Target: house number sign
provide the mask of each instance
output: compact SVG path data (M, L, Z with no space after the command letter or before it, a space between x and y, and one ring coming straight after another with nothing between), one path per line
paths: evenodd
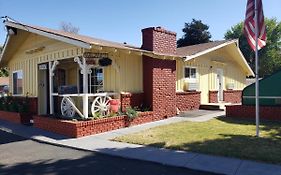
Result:
M46 70L47 69L47 65L46 64L42 64L40 65L39 66L39 70Z

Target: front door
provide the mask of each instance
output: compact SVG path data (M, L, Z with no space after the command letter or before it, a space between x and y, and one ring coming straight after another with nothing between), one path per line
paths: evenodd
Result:
M218 96L218 101L223 101L223 69L217 69L217 78L216 83L217 81Z
M40 115L44 115L48 114L49 97L48 96L49 93L48 92L49 87L48 80L48 64L46 63L44 64L42 64L38 65L38 114Z

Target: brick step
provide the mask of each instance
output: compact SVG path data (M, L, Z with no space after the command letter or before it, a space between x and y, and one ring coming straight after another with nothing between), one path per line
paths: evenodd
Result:
M221 110L221 111L225 110L225 105L227 104L223 103L210 103L208 104L201 104L199 108L199 109L210 110Z

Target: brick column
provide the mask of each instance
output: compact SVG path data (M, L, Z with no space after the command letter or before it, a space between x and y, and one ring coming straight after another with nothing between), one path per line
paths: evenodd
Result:
M143 56L143 69L144 101L146 106L151 106L155 116L156 117L164 118L169 117L176 115L176 60L165 60L155 59L147 56Z
M216 91L209 91L209 103L218 103L218 91L214 90Z
M241 103L242 99L242 90L224 90L223 93L224 100L225 102L234 103Z
M125 92L127 93L122 93L120 94L121 110L122 111L124 112L126 109L126 108L131 107L141 107L142 104L143 106L143 98L144 94L142 93L135 93Z

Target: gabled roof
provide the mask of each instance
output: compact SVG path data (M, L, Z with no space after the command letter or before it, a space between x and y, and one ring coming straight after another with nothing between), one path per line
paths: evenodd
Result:
M66 43L79 47L83 48L90 49L94 46L110 47L111 48L126 50L139 52L140 54L144 54L152 57L159 58L182 58L178 55L166 54L158 53L151 51L145 50L138 47L126 44L114 42L96 38L91 37L78 34L75 34L58 30L50 29L48 28L29 25L13 21L7 20L4 21L5 26L18 29L32 33L42 36L60 41ZM1 55L0 56L0 64L4 65L3 64L3 57L5 57L7 47L11 41L13 37L11 37L7 35L3 50Z
M254 76L254 73L248 64L241 51L239 48L238 43L238 39L233 39L235 40L229 40L215 41L207 43L200 44L189 46L177 48L176 54L181 56L184 57L184 61L188 61L194 59L198 57L214 51L218 49L222 48L229 45L235 46L233 52L236 53L238 59L237 60L239 63L246 71L249 77L250 76Z
M105 40L77 34L47 28L24 24L8 20L5 20L4 23L6 26L19 29L25 31L43 36L53 39L57 40L83 48L90 49L94 46L101 46L127 50L132 51L141 52L141 54L145 54L154 57L166 58L167 57L178 58L182 58L187 61L200 56L216 50L230 44L237 43L238 46L238 40L231 40L215 41L213 42L177 48L175 55L170 55L166 54L156 53L152 51L145 50L135 46ZM237 50L238 50L241 61L249 74L253 75L253 72L247 63L243 55L237 45ZM2 53L0 60L1 63L5 53L7 45L9 44L10 38L8 34L7 36Z
M13 27L24 30L29 32L34 33L65 42L71 44L84 48L90 49L92 44L93 45L104 46L117 48L126 49L135 49L139 50L141 49L130 45L124 44L119 43L105 40L91 37L78 34L71 33L53 29L51 29L43 27L36 26L24 24L16 22L8 21L4 21L4 24L7 26Z
M176 50L177 55L181 55L185 57L186 57L186 61L199 56L203 55L207 53L223 47L227 45L238 41L236 40L222 40L220 41L215 41L207 43L200 44L188 46L177 48L177 52Z

